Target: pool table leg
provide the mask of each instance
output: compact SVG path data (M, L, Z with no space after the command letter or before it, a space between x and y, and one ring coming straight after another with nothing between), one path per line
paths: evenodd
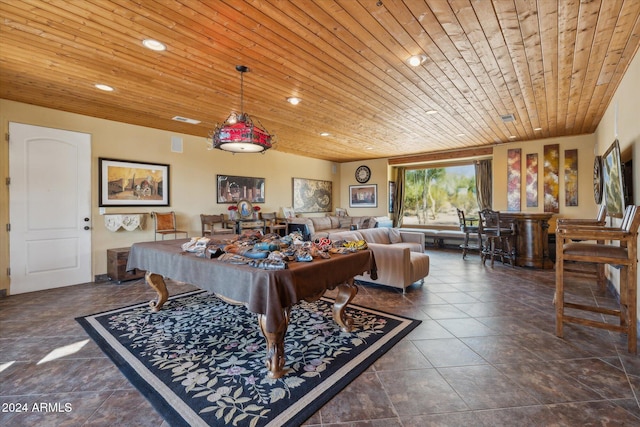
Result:
M165 283L162 276L148 271L145 275L145 279L148 285L152 287L157 293L158 297L156 301L150 301L149 305L152 309L152 311L156 312L162 309L162 307L168 298L168 291Z
M353 278L348 280L338 286L338 292L333 307L333 314L334 320L341 328L342 332L350 332L353 327L353 319L345 314L345 308L356 295L359 289L355 286Z
M286 307L283 311L284 316L282 322L273 333L267 330L267 316L263 314L258 314L258 323L267 343L267 347L265 363L268 371L267 377L276 379L285 375L286 371L284 367L286 359L284 348L284 340L289 321L290 309Z

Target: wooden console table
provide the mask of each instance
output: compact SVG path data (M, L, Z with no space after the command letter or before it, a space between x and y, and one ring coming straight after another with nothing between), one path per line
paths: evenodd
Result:
M522 266L545 269L553 269L554 263L550 257L548 238L549 219L555 214L551 213L537 213L501 211L500 216L501 220L514 221L516 225L516 257L515 261L517 266Z
M201 288L214 293L226 302L245 305L251 312L258 314L258 323L267 343L266 367L270 378L280 378L286 373L285 364L284 342L291 307L301 300L312 301L319 299L327 289L338 289L333 309L334 320L346 333L352 329L352 319L346 315L345 308L358 292L352 278L368 271L374 279L377 275L374 256L370 249L344 255L334 255L329 259L315 259L311 262L292 262L286 270L265 270L245 265L236 265L213 259L201 258L183 251L181 245L189 240L178 240L135 243L131 248L127 270L136 268L147 270L146 281L158 293L158 300L149 302L153 311L158 311L167 300L168 293L163 276L195 285Z
M266 234L266 221L259 219L242 219L238 220L228 221L235 223L235 230L236 234L242 234L243 230L253 229L257 229L261 230L263 234Z

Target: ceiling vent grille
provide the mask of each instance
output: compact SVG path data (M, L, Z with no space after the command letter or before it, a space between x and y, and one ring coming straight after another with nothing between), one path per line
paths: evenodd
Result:
M197 124L201 123L199 120L191 119L184 117L178 116L176 116L171 119L173 120L188 123L193 124Z
M505 115L501 115L501 120L505 123L514 122L515 120L515 118L513 114L507 114Z

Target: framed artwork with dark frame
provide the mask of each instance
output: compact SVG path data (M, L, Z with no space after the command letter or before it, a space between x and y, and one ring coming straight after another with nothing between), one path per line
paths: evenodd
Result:
M264 203L265 199L265 179L261 178L221 175L217 175L217 203L221 204L228 203L236 203L241 200L247 200L253 203Z
M607 216L622 218L625 208L622 165L620 149L618 140L616 139L603 155L602 162L602 166L604 199L607 209Z
M148 163L134 161L104 158L99 158L99 207L124 206L169 206L170 202L169 194L170 172L170 166L166 164Z
M293 207L296 213L332 212L332 181L328 181L300 178L292 178Z
M349 185L349 206L353 208L364 208L377 207L377 184L372 184L368 185Z

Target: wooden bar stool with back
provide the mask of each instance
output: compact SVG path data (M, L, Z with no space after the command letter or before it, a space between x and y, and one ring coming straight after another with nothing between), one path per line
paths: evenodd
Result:
M628 351L633 354L637 354L637 252L638 230L640 223L640 209L634 205L629 205L626 209L620 227L607 227L600 225L586 225L578 223L573 224L569 222L559 223L556 233L556 290L555 294L556 318L556 335L563 338L563 324L572 323L614 331L626 333ZM599 267L607 264L620 267L620 301L618 310L609 308L565 301L565 265L567 261L574 263L582 263L595 264ZM619 317L618 324L610 323L574 316L574 310L568 314L564 309L579 310ZM598 276L599 286L603 291L605 287L604 275L599 272Z

